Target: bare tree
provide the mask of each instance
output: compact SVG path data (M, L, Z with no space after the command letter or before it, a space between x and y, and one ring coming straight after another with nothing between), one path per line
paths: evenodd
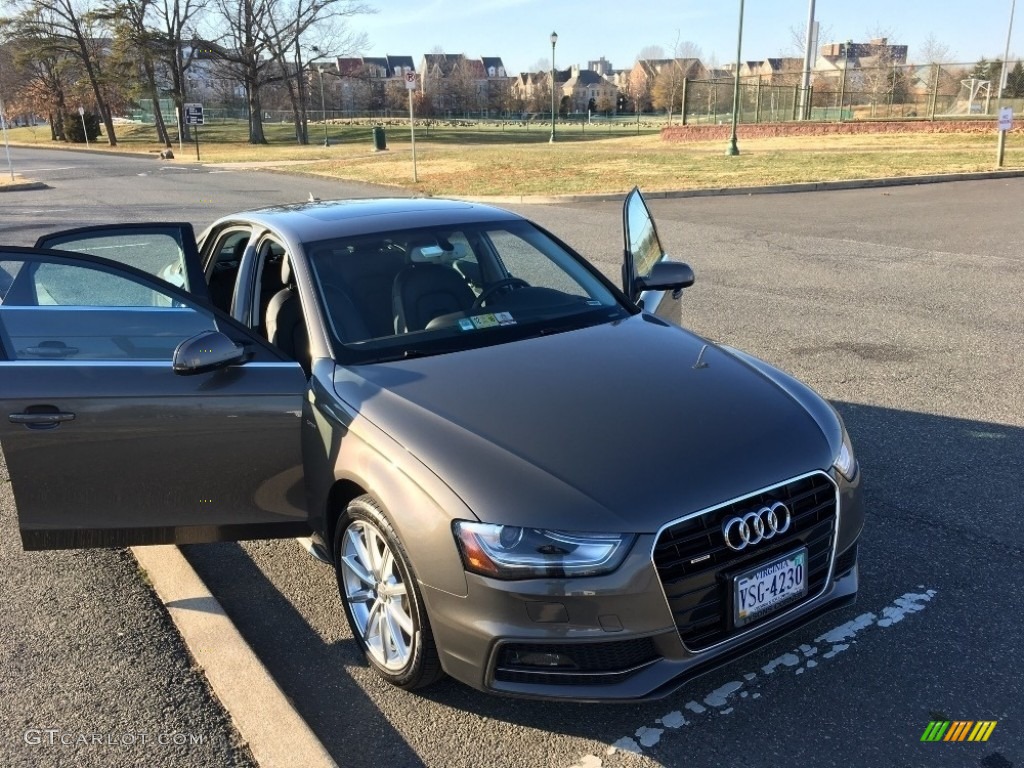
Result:
M80 76L80 70L74 58L63 52L47 53L22 40L9 41L3 48L4 61L2 92L14 95L6 102L6 109L15 114L21 112L27 115L47 115L52 140L65 141L64 125L68 118L67 95Z
M106 54L100 41L104 31L96 15L88 5L81 7L73 0L21 0L14 7L21 11L13 21L15 37L32 40L42 54L49 55L64 53L77 59L80 63L87 79L110 146L116 146L117 141L107 95L103 85Z
M940 64L952 61L953 54L949 46L937 40L937 39L931 32L921 45L917 58L920 62L930 64Z
M629 98L633 102L634 111L638 114L644 111L650 102L651 82L647 75L638 68L634 68L631 72L628 78L626 90Z
M794 58L803 58L805 54L806 40L806 26L793 25L789 27L789 45L782 52ZM832 25L822 26L819 22L817 42L820 46L821 41L827 41L832 39L833 35L833 29ZM812 60L812 67L814 63Z
M353 34L347 30L345 20L358 14L373 13L372 9L353 0L267 0L266 26L262 30L268 52L279 68L281 78L285 84L292 112L297 144L308 144L308 129L306 84L307 72L302 53L304 39L315 25L330 25L333 30L332 56L344 55L365 44L365 36ZM328 55L320 46L310 46L316 55Z
M159 90L156 75L156 60L164 45L159 33L148 25L153 0L108 0L106 4L102 5L99 12L105 20L112 24L115 32L114 58L128 81L135 80L139 85L139 92L147 94L153 103L154 122L159 142L169 148L171 144L161 111Z
M218 55L226 65L231 76L244 85L249 115L249 144L267 144L263 124L263 109L261 89L273 78L272 62L268 57L267 38L260 32L267 28L271 0L214 0L214 9L219 25L224 31L219 41L221 45Z
M665 49L659 45L649 45L641 48L636 58L638 61L649 60L658 60L665 59L666 57Z
M171 95L175 103L178 116L179 133L182 141L190 141L188 126L183 124L183 111L188 95L186 91L187 79L186 74L195 58L199 47L205 47L209 44L200 43L196 27L207 7L208 0L153 0L153 14L162 38L162 57L171 79Z

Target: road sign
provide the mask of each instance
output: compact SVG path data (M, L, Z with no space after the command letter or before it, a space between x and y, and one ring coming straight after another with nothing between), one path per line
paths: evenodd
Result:
M406 89L412 91L417 89L418 79L416 73L411 71L407 71L404 76L405 80L405 85Z
M1002 107L1000 110L998 128L1001 131L1007 131L1012 130L1013 124L1013 111L1012 107Z
M184 123L187 125L204 125L203 105L199 103L186 103L184 106Z

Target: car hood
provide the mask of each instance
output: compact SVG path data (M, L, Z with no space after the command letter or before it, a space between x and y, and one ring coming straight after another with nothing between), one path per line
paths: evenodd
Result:
M809 471L828 468L834 456L822 428L803 405L753 364L684 330L642 314L612 323L488 347L412 360L336 369L335 386L338 395L361 415L386 432L451 487L482 521L572 530L650 532L685 514L736 498Z

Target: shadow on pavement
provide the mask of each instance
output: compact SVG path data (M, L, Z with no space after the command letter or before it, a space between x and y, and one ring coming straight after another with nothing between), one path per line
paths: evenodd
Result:
M612 735L626 735L623 723L654 721L745 669L754 669L780 653L866 611L878 611L896 597L923 584L950 592L963 583L965 563L947 559L952 551L990 552L990 561L974 568L978 578L990 578L1003 557L1020 559L1021 550L1018 512L1020 461L1024 453L1024 428L839 402L864 474L868 522L861 540L861 589L859 604L834 613L701 682L692 683L665 700L646 704L584 705L508 699L481 693L448 679L418 695L380 687L380 698L390 697L425 721L457 711L540 730L606 742ZM352 639L328 641L307 616L323 608L314 603L338 599L331 570L325 565L301 565L302 551L282 552L295 570L316 568L314 577L330 584L324 592L306 593L296 609L239 544L186 546L186 555L297 708L336 759L346 766L425 765L399 728L419 728L384 713L353 678L349 670L365 666ZM975 651L999 659L1012 651L1013 638L992 633L976 626ZM938 637L928 638L930 665L947 662L955 666L959 651ZM866 686L876 674L880 685L888 685L888 668L861 655ZM944 678L944 689L972 692L983 678ZM880 739L901 739L889 722L879 714ZM717 730L738 727L745 719L715 720ZM904 672L909 679L926 673L924 667ZM927 721L927 698L921 697L921 716ZM378 734L371 749L366 744L366 733ZM329 606L342 624L340 604ZM830 726L822 722L809 728L826 732ZM693 755L715 745L694 746ZM856 764L856 745L852 745L851 764ZM1005 602L1008 598L990 594L989 599ZM398 738L380 738L390 732Z

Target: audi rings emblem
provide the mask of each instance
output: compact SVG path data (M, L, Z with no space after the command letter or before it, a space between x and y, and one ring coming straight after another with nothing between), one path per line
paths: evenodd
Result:
M792 519L790 509L780 501L747 513L741 516L729 518L723 525L722 531L726 545L734 551L741 551L750 545L755 545L765 540L771 539L778 534L785 533L790 527Z

